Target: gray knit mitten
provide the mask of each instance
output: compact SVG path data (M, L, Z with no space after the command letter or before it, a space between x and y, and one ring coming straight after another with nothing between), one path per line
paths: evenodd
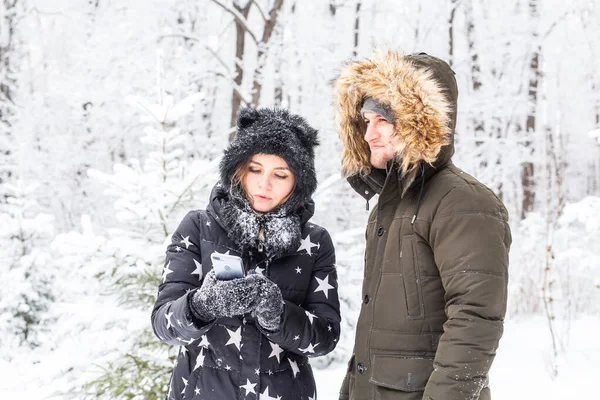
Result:
M283 312L284 304L281 292L278 286L273 282L267 278L261 275L262 279L258 303L253 313L259 325L266 330L273 332L278 330L281 320L281 316Z
M190 308L195 317L205 322L208 322L221 317L230 317L244 314L250 312L257 306L259 294L262 282L258 275L249 275L242 278L230 280L218 280L215 276L214 270L210 270L205 276L201 287L194 293L190 303Z

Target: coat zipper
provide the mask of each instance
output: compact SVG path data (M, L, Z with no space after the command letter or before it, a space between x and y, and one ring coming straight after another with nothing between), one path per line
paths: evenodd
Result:
M263 252L264 250L264 243L265 239L264 232L264 227L261 226L258 233L258 250L259 252Z

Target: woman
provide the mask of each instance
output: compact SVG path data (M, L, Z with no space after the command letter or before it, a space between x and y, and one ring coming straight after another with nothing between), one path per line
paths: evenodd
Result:
M327 354L335 348L340 333L340 319L334 251L331 239L326 230L308 222L315 210L311 197L317 183L314 165L314 148L317 144L317 132L300 117L283 110L259 109L242 109L237 115L237 137L226 150L220 164L220 182L212 191L207 209L188 213L172 237L172 243L168 246L165 266L152 316L153 331L163 341L181 347L170 383L168 399L199 400L260 399L308 400L316 398L316 388L308 358ZM215 277L210 256L213 252L241 256L247 275L233 280L220 280Z

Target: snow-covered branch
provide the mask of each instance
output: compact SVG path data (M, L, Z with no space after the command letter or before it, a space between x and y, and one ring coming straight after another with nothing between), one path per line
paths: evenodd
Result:
M210 0L219 6L224 10L229 13L233 15L236 20L242 25L243 25L245 30L250 36L258 46L259 42L256 36L250 28L247 21L245 17L236 10L225 5L218 0Z
M203 43L203 41L197 37L192 35L181 33L174 34L166 34L158 36L159 43L162 39L174 37L175 38L182 38L194 41L200 43L200 45L212 55L226 71L228 75L222 74L218 74L219 76L226 77L232 84L233 88L242 100L244 104L249 105L250 101L233 79L233 74L231 70L228 66L218 54L209 46Z
M257 8L263 19L263 21L267 22L270 18L266 16L266 15L259 3L255 0L250 0L253 5Z

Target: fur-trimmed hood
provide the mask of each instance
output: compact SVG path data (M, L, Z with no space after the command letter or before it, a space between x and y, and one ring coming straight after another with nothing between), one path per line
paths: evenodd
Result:
M343 145L342 162L342 171L344 176L367 175L371 172L370 150L364 136L367 127L361 114L361 106L365 97L371 97L390 108L395 116L395 134L397 141L394 160L400 167L400 175L404 176L423 162L433 167L447 163L453 154L453 136L456 123L456 110L458 91L453 71L446 62L424 53L405 55L389 50L377 50L369 59L350 63L345 66L335 82L336 100L336 118L340 137Z

